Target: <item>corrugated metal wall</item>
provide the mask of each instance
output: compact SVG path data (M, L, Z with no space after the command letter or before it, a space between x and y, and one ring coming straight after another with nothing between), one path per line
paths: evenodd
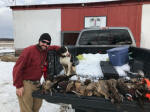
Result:
M141 19L142 5L140 4L127 4L123 5L115 5L109 6L105 5L105 6L90 7L68 8L62 8L61 27L62 31L79 31L84 28L84 17L87 16L107 16L107 26L125 26L130 28L136 40L137 45L139 46L140 44L141 26Z

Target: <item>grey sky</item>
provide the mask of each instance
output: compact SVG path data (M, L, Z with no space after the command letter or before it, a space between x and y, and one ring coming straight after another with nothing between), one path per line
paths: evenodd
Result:
M0 0L0 38L13 38L13 23L12 12L10 8L6 6L15 5L15 4L18 5L24 5L39 4L52 4L67 3L79 3L94 2L107 1L105 2L112 1L118 1L116 0Z

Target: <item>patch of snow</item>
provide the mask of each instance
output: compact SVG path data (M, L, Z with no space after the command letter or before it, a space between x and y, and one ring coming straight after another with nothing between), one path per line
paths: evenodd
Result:
M15 49L10 48L0 47L0 53L10 53L15 52Z
M125 64L121 66L114 66L114 67L118 73L120 77L121 76L125 76L123 77L127 76L126 71L130 72L128 71L130 71L130 66L127 64Z
M103 77L103 75L100 65L100 61L104 61L108 60L108 54L98 54L100 53L94 54L90 54L91 53L87 54L82 54L83 56L83 60L79 60L79 63L76 67L76 73L80 76L84 78L92 78L96 79L100 77ZM76 79L76 76L75 76L73 77L72 78L72 79Z

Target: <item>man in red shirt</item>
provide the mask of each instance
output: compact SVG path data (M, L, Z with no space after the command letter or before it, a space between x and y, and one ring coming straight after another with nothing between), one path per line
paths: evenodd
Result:
M61 47L52 45L50 47L51 42L51 38L49 34L47 33L45 33L41 35L39 39L39 43L35 45L30 46L24 49L20 56L19 57L13 69L13 84L16 88L16 93L18 97L20 109L21 112L39 112L39 110L42 104L42 99L34 98L32 96L32 92L38 89L36 85L40 83L40 80L43 74L45 79L47 77L47 73L46 69L47 61L46 62L47 54L48 50L57 50Z

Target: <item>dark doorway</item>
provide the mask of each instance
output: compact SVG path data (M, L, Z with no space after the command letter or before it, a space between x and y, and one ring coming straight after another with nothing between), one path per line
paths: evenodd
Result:
M61 34L61 45L75 45L77 39L79 34L79 31L63 31Z

